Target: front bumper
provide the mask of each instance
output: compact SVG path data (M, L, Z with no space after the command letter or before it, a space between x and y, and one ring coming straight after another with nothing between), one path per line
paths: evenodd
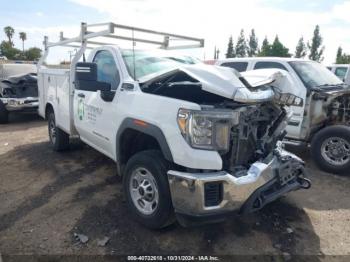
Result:
M28 97L26 98L0 98L3 103L8 111L33 111L37 109L39 105L39 102L37 97Z
M234 212L247 213L260 209L268 203L289 192L297 189L310 187L310 183L305 177L304 163L300 158L288 152L281 149L276 149L272 155L263 161L254 163L245 174L238 177L225 171L205 173L187 173L172 170L168 171L168 177L173 205L176 213L183 215L199 217L202 216L209 216Z

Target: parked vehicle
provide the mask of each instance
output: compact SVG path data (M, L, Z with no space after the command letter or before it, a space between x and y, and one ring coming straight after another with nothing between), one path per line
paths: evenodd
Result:
M232 69L205 65L201 63L188 65L149 51L121 49L117 46L104 45L93 49L85 62L79 62L90 42L93 37L120 38L114 32L114 28L148 33L165 39L155 43L169 49L169 39L191 40L197 43L194 47L202 47L205 40L108 23L106 30L94 31L95 26L82 23L80 37L69 39L63 38L59 43L51 43L45 38L45 53L39 64L39 114L48 120L49 137L54 150L68 149L70 136L79 136L82 141L114 160L117 164L118 175L122 175L124 192L131 214L140 222L149 228L161 228L173 222L175 214L181 224L188 225L195 221L216 221L231 212L247 213L257 210L279 197L293 190L310 187L310 181L306 179L303 161L294 155L283 150L279 141L283 138L288 113L285 109L284 104L297 102L297 98L288 94L288 101L283 102L275 96L275 92L269 86L251 87ZM68 45L74 42L83 43L72 61L70 70L46 68L42 66L51 46ZM150 43L149 39L127 38L133 41ZM288 91L281 84L279 93L285 96ZM268 78L266 83L272 84Z
M316 164L323 170L333 173L349 173L350 167L350 86L345 84L322 65L316 62L301 59L289 58L278 58L238 58L219 60L214 63L217 65L227 66L241 71L245 71L270 68L276 68L288 72L288 77L293 84L292 93L296 96L300 97L305 101L302 105L296 106L290 106L294 113L287 126L287 135L284 142L296 145L306 144L311 146L311 150L312 156ZM259 77L264 77L264 70L262 70Z
M32 64L24 64L4 63L0 65L0 124L7 123L8 119L9 113L28 112L36 112L38 108L38 93L36 72L37 70L36 65Z
M326 67L332 72L340 79L347 84L349 84L350 86L350 76L347 76L350 74L349 69L349 64L334 64Z

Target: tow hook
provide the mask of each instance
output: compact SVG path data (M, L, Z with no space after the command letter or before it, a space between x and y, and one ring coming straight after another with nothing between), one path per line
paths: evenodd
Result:
M311 186L311 181L308 179L303 177L299 177L298 179L302 189L309 189Z

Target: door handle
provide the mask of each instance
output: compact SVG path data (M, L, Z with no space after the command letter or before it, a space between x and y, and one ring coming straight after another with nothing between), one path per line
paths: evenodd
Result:
M80 94L79 92L78 97L85 98L85 94L81 93Z

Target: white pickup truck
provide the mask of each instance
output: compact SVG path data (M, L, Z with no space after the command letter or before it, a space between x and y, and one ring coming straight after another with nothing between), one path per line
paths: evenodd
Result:
M334 64L326 67L332 72L341 80L345 83L349 85L350 85L350 71L349 69L350 65L348 64Z
M311 154L316 164L323 170L333 173L338 173L349 174L350 168L350 86L339 79L324 66L316 62L301 59L291 58L265 57L257 57L253 58L232 58L209 62L213 64L233 68L241 72L245 76L265 77L272 68L281 70L281 72L287 71L286 79L291 83L291 93L303 99L304 103L297 106L290 106L294 113L287 126L287 134L285 139L285 143L297 145L304 144L311 145Z
M169 49L169 40L174 39L198 41L197 47L203 46L204 40L107 23L108 29L96 32L89 31L95 26L82 23L80 37L67 39L61 35L61 42L51 43L45 38L45 53L39 64L38 74L39 84L39 114L47 119L50 140L55 151L68 148L70 136L79 136L82 141L114 160L117 164L118 174L122 176L125 196L132 215L140 222L150 228L161 228L174 221L174 213L181 224L186 225L196 222L218 220L233 212L245 213L257 210L279 197L291 191L310 187L310 181L306 179L303 161L294 155L283 150L279 141L283 136L289 113L284 108L286 97L289 103L301 103L300 99L288 94L283 85L274 87L264 86L254 87L232 69L201 64L187 65L158 52L122 49L117 46L104 45L93 49L85 62L78 62L87 48L97 42L90 39L96 37L129 39L135 42L155 43ZM72 45L72 41L82 44L72 62L70 70L45 68L44 62L51 46ZM128 29L165 37L162 41L148 40L134 37L130 38L114 34L114 29ZM276 73L273 80L282 76ZM267 79L267 85L272 81Z

